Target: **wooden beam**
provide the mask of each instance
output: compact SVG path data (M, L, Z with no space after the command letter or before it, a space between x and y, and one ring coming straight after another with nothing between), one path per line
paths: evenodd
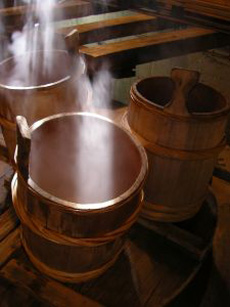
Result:
M89 2L84 1L80 0L67 0L55 5L54 10L55 15L56 17L59 13L60 14L65 17L66 17L66 15L70 14L74 17L81 17L84 9L85 10L86 8L86 11L84 15L88 15L91 11L90 10L90 6ZM24 15L24 16L28 13L34 13L36 9L36 5L21 5L17 6L16 4L16 6L1 8L0 11L0 16L13 16Z
M224 33L230 34L229 14L230 12L230 3L226 6L221 6L218 4L205 1L201 1L197 2L188 0L157 0L153 5L153 2L145 2L140 0L137 4L135 1L131 1L133 4L133 8L137 10L145 13L150 14L178 22L186 23L191 25L198 26L204 26L220 31Z
M164 22L160 19L146 14L137 13L130 16L124 16L107 20L103 20L96 22L81 24L76 26L59 29L57 31L58 34L67 35L72 29L77 29L79 33L80 41L81 45L89 43L98 42L115 38L128 36L135 35L157 30L164 29L175 26L172 22Z
M72 290L53 280L47 278L38 273L33 272L27 268L26 268L19 262L13 259L0 271L1 275L12 283L21 285L35 293L39 297L45 302L50 304L53 306L64 307L68 306L69 307L81 306L88 307L96 307L103 306L98 303Z
M56 21L64 19L82 17L92 14L92 7L90 3L83 0L66 0L56 5L54 11L54 20ZM0 18L2 18L5 27L7 32L11 32L22 27L25 21L25 17L27 13L33 14L35 11L35 5L21 5L17 6L2 8L0 10Z
M90 67L94 69L100 63L105 60L111 63L112 69L114 71L119 67L127 67L127 58L129 65L134 65L145 63L152 61L164 59L189 53L201 51L217 47L222 47L229 44L229 36L224 34L217 33L211 30L200 28L189 28L187 29L155 33L151 35L105 44L92 47L84 46L80 47L80 52L86 56Z

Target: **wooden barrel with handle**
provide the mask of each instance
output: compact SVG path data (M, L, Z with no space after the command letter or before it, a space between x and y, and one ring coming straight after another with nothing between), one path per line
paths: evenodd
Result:
M130 104L123 124L137 136L145 148L148 156L149 166L149 174L144 188L145 197L142 215L148 219L173 222L190 218L198 211L207 194L209 182L219 153L225 145L225 129L229 112L229 105L222 95L210 87L198 82L200 73L176 68L171 71L171 78L165 77L154 77L140 80L132 86Z

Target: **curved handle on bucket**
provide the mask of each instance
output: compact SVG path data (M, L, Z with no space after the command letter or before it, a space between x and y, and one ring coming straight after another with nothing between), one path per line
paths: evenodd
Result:
M31 138L30 129L27 122L25 117L21 116L17 116L16 118L17 132L17 146L16 157L16 162L18 169L25 180L27 181L29 174L29 157L31 145Z
M175 84L175 90L174 90L172 99L168 106L166 108L169 113L177 115L190 115L187 109L186 104L186 100L189 93L194 86L198 83L200 75L200 73L196 71L182 69L180 68L174 68L171 72L171 78L174 82Z

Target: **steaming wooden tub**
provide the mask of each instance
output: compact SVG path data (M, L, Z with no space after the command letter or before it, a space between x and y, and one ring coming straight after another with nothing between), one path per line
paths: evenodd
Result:
M14 206L22 223L22 241L29 257L35 266L43 272L54 278L64 281L83 281L103 273L117 258L124 244L124 236L127 231L136 220L140 211L142 202L142 188L147 170L147 158L143 147L129 134L115 124L99 116L86 113L69 113L49 117L36 123L29 129L31 134L31 144L29 164L30 173L26 172L28 164L24 162L28 157L29 151L23 142L28 142L19 132L17 155L18 173L12 184ZM62 131L75 131L68 137L62 135ZM94 133L96 128L98 135ZM111 140L111 148L108 147ZM54 259L54 255L60 255Z
M154 77L140 80L131 87L131 99L125 124L141 141L147 152L149 163L149 174L144 188L145 198L142 214L145 218L162 221L180 221L192 217L199 209L207 194L209 181L219 153L225 144L224 133L229 111L229 105L221 94L213 89L198 82L199 74L185 70L173 69L171 78L163 77Z
M16 144L16 128L15 119L18 114L26 117L30 125L40 119L56 113L76 111L77 109L76 99L75 80L71 75L72 62L68 52L60 50L54 50L49 52L52 55L55 66L49 76L43 72L43 68L40 64L42 57L42 52L38 51L34 52L34 56L38 62L38 66L34 74L29 76L28 80L26 80L26 74L18 77L19 71L24 72L25 68L24 62L27 58L28 54L16 57L10 57L0 63L0 123L2 128L3 134L9 153L10 159L12 162ZM15 72L15 78L11 77ZM37 77L33 80L34 75Z

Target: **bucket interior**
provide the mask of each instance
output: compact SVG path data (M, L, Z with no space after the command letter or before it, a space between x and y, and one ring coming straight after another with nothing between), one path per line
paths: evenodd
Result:
M223 96L218 92L210 87L200 83L198 83L190 92L187 99L187 108L190 113L210 113L218 111L220 111L226 107L226 102Z
M142 163L142 157L137 145L129 135L118 126L100 117L84 114L79 115L63 116L54 118L43 123L32 131L31 144L30 161L29 170L32 181L40 188L47 193L62 200L77 203L84 204L105 202L118 197L127 191L135 182L141 171Z
M71 60L67 52L63 50L55 50L46 52L46 51L29 52L15 57L11 57L5 60L0 63L0 84L2 87L6 87L14 89L25 89L33 87L41 87L56 83L68 77L71 67Z
M222 95L218 92L212 88L203 84L199 83L193 87L186 98L186 104L187 108L190 113L208 113L217 112L223 110L226 106L226 101ZM155 77L151 78L144 79L137 83L136 88L137 92L145 99L147 99L148 103L161 107L165 106L172 100L175 87L173 80L167 77Z
M174 88L174 84L172 80L170 78L166 77L157 77L155 78L150 78L144 79L137 83L136 88L138 93L143 97L148 100L149 103L158 105L159 106L164 107L171 99L173 94Z

